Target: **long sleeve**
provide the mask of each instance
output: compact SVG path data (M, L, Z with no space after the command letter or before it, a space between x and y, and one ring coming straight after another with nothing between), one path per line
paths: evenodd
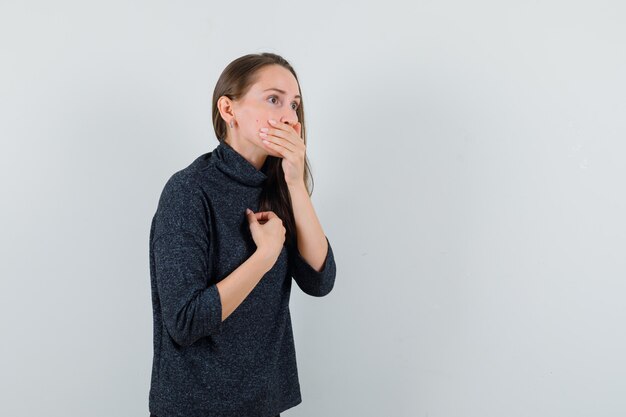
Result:
M315 270L302 256L297 248L297 244L293 244L289 257L289 272L303 292L309 295L319 297L327 295L333 289L336 273L336 266L334 256L331 245L327 236L328 250L324 262L320 271Z
M208 211L204 209L204 197L199 187L190 179L183 179L173 176L164 187L153 222L154 237L152 245L154 267L163 320L168 333L178 345L187 346L201 338L212 334L220 329L222 312L221 300L215 284L209 285L209 249L210 241L207 215Z
M325 264L321 272L314 270L300 254L292 250L292 240L284 244L275 261L228 319L222 323L222 300L218 291L219 281L225 279L255 253L255 245L245 213L246 207L259 212L272 182L265 170L259 169L224 141L213 150L200 155L184 168L174 173L164 185L150 227L149 247L150 257L150 289L153 323L153 355L149 397L149 410L151 415L197 417L250 417L275 416L302 403L289 301L294 287L294 276L303 290L312 295L321 296L329 292L334 284L334 258L331 250L324 260L324 252L318 252L315 267ZM324 249L322 240L318 249Z

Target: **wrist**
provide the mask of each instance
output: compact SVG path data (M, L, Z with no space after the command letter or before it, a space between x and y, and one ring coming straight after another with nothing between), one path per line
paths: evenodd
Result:
M303 180L292 183L287 183L287 186L290 192L298 191L302 190L306 191L306 186Z
M258 247L253 254L252 257L264 270L269 271L272 267L275 260L273 260L271 254L267 251Z

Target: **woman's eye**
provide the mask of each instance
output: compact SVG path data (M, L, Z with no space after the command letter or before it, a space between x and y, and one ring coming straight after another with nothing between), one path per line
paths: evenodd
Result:
M298 103L296 102L291 103L296 105L294 106L296 107L292 107L293 110L297 110L298 106ZM269 96L269 100L277 99L277 96L271 95L273 96ZM273 100L272 103L274 103Z

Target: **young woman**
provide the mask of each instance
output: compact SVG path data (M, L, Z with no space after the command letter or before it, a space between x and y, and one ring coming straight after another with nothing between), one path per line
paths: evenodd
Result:
M306 294L322 298L334 287L336 268L332 249L317 217L310 198L303 102L296 73L287 61L273 53L243 55L228 65L220 76L213 94L213 126L220 143L212 151L201 155L185 168L174 173L165 184L151 225L150 238L150 263L154 332L153 336L154 352L149 400L151 416L220 417L272 417L302 402L289 307L292 278Z

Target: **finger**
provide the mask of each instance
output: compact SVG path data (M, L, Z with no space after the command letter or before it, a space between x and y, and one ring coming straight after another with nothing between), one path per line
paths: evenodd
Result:
M246 210L246 216L249 222L249 224L258 223L258 213L255 213L248 208Z
M262 132L260 133L265 133L267 135L260 135L262 138L267 139L267 136L273 136L281 138L288 138L292 133L285 130L275 129L268 129L268 131L266 132Z
M273 141L265 140L265 138L262 142L268 151L274 153L272 154L281 158L286 158L286 154L290 151L287 148L276 143L276 139L273 143Z
M264 212L259 212L255 213L256 219L259 220L268 220L274 217L276 217L276 214L272 211L262 211Z
M264 143L271 149L284 152L289 151L294 152L297 145L295 141L300 140L293 137L298 135L294 133L281 132L276 130L271 129L264 135L260 135L260 136Z
M279 144L281 143L281 141L291 142L290 137L291 133L283 130L273 129L269 129L266 131L259 131L258 136L261 140L266 141L273 142Z
M292 130L294 125L297 121L296 120L286 119L281 123L278 122L272 119L268 119L268 123L273 127L280 129L280 130L289 131L290 127Z
M270 133L259 132L258 135L262 145L267 151L270 155L278 157L285 157L275 149L272 145L272 141L276 142L280 140L284 140L277 137L269 134Z
M267 212L257 212L259 213L255 213L255 216L258 221L260 221L267 220L268 218Z

